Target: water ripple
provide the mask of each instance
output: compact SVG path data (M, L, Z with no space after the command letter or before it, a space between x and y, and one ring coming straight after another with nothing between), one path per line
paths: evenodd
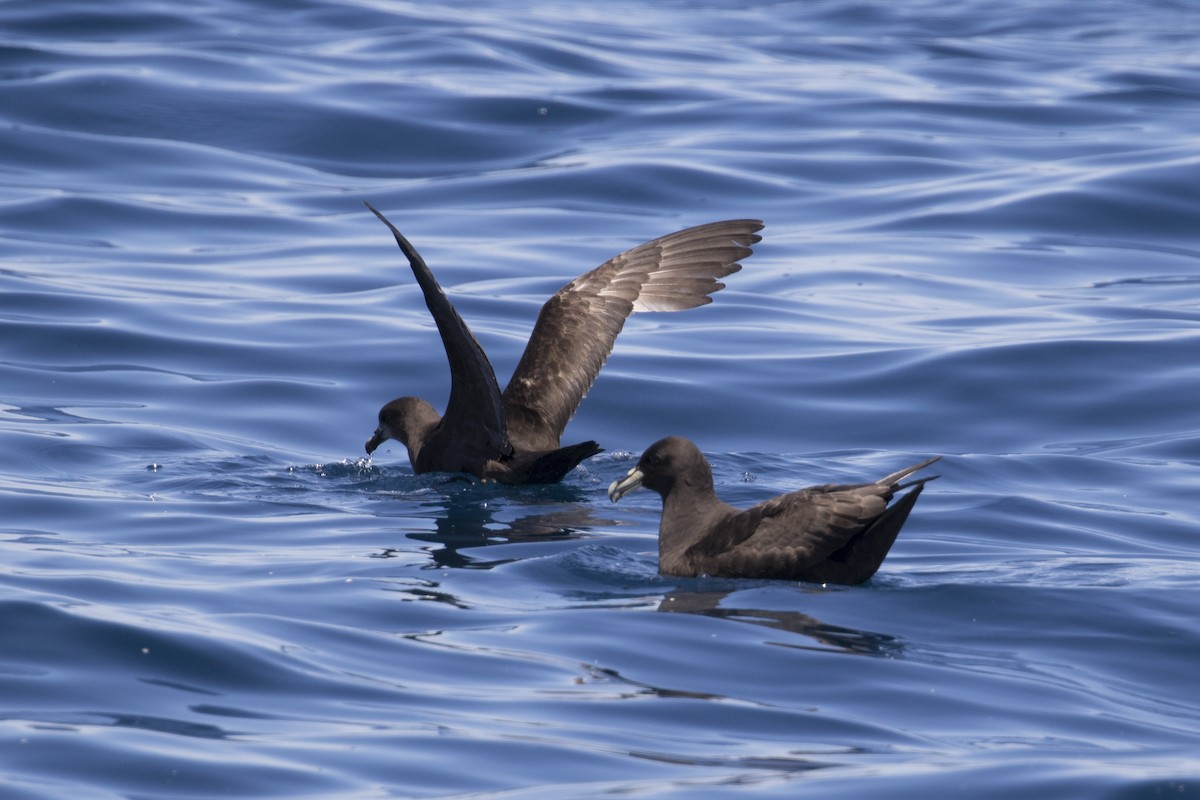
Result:
M582 5L299 3L285 12L227 0L181 6L0 3L0 378L0 792L4 797L558 797L632 793L656 797L940 795L959 784L981 797L1195 796L1197 531L1200 252L1195 233L1198 12L1186 3L817 3ZM680 315L634 315L565 436L608 448L556 487L503 488L413 472L400 445L362 453L381 402L407 392L443 405L450 387L436 332L405 262L362 200L384 209L421 251L506 380L544 299L571 278L642 241L715 218L762 217L765 238L712 304ZM655 561L660 499L646 491L611 505L605 488L666 433L693 437L711 459L719 494L739 507L816 482L869 480L922 456L945 456L882 570L862 588L660 576Z

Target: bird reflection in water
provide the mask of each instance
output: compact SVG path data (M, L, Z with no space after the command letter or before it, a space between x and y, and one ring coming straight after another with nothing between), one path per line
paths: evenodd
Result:
M798 611L724 606L721 602L735 593L728 591L712 591L700 592L678 591L665 596L658 606L658 611L670 613L685 613L745 623L795 633L815 641L819 646L779 641L771 643L779 646L826 651L831 649L852 654L895 657L904 649L901 640L894 636L827 624L807 614Z
M425 504L421 517L432 519L436 528L431 531L409 531L404 536L436 546L422 548L432 559L427 569L455 568L488 569L517 560L514 556L489 560L465 554L461 551L503 543L563 541L579 538L597 528L617 525L610 519L596 517L586 503L585 495L566 486L539 487L539 499L545 503L544 512L538 509L533 498L515 498L521 501L512 505L521 512L513 519L507 519L513 492L485 491L478 484L468 487L469 496L449 495ZM375 558L389 558L410 554L408 548L387 548L374 554Z

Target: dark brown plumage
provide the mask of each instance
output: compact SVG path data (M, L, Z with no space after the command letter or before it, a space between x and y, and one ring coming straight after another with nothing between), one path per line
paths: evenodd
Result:
M594 441L560 447L561 434L602 368L627 317L635 311L679 311L712 302L709 295L725 286L717 280L741 269L738 260L750 256L763 224L755 219L715 222L670 234L627 251L565 285L543 305L525 351L502 395L489 359L416 250L382 214L367 203L371 211L388 226L409 262L442 338L451 371L450 396L443 417L425 400L402 396L380 409L378 427L365 446L369 455L388 438L406 445L414 472L465 472L484 479L513 484L557 482L583 459L602 451Z
M926 482L937 476L899 483L903 479L941 458L935 457L898 471L873 483L854 485L819 485L775 497L743 511L735 508L716 497L710 465L694 443L679 437L667 437L650 446L626 477L611 484L608 495L614 501L642 485L659 493L664 500L659 535L659 570L665 574L688 576L704 575L728 577L782 579L821 583L858 584L872 578L887 554ZM910 486L915 488L889 507L894 494Z

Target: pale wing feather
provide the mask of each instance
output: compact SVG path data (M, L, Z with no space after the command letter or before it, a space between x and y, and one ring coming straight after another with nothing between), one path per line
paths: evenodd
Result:
M527 449L557 448L562 432L605 363L628 316L635 311L679 311L711 302L709 295L725 286L717 280L741 269L737 261L750 255L763 224L756 220L731 220L703 225L673 233L627 251L567 284L544 304L523 355L502 397L511 441Z

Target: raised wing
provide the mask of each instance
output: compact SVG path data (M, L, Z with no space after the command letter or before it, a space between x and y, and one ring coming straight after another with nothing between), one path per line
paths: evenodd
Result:
M749 256L763 226L759 220L730 220L697 226L664 236L621 254L567 284L544 304L525 350L502 398L510 437L522 447L535 450L558 447L561 434L606 361L627 317L635 311L679 311L712 302L709 295L725 286L717 280L741 269L738 260Z
M391 230L400 248L407 258L440 334L448 360L451 374L451 390L441 425L442 433L465 450L476 452L485 449L495 452L495 457L508 456L514 451L508 437L502 399L493 368L484 351L450 301L417 251L388 219L368 203L364 204Z

